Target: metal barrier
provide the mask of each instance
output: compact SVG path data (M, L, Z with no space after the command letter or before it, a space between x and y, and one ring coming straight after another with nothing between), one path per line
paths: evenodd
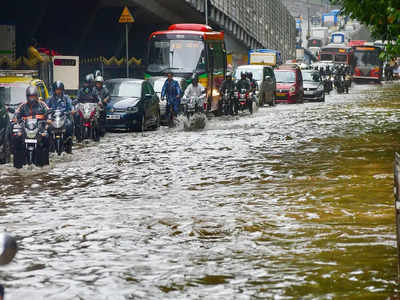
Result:
M397 271L398 277L398 281L400 281L400 155L397 153L395 153L394 172L394 184L395 206L395 210L396 228L397 248L398 260L397 264L398 272Z

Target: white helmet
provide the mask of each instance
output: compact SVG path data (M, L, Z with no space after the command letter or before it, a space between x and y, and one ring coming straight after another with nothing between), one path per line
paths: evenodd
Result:
M103 83L104 81L103 77L102 76L98 76L95 78L95 82L99 82Z

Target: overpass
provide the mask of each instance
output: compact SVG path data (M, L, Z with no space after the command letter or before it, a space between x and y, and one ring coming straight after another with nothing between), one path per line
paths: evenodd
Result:
M39 0L33 1L15 0L3 2L0 14L0 23L15 24L17 38L16 48L17 56L25 55L30 40L34 37L39 40L40 46L54 49L64 54L77 55L82 57L89 56L122 57L124 53L124 41L123 26L117 22L124 5L128 5L135 18L135 23L129 26L130 56L142 58L145 56L146 41L151 32L167 28L170 23L205 23L205 1L208 1L209 24L217 30L223 30L226 34L227 51L240 55L246 54L249 48L270 48L282 51L283 59L288 59L295 56L295 23L294 19L280 0L167 0Z

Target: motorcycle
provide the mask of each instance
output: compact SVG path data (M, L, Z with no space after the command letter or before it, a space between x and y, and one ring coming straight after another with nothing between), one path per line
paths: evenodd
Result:
M352 83L352 79L350 75L348 73L346 76L345 74L344 81L344 90L348 95L349 91L349 87L350 88Z
M240 91L235 93L235 95L237 98L235 110L236 115L237 114L237 110L239 110L243 111L247 109L248 109L251 115L253 112L252 100L249 93L246 89L241 89Z
M334 85L336 89L338 94L344 93L345 88L344 85L344 81L342 76L338 74L337 73L334 77Z
M80 103L78 106L78 111L80 123L80 131L75 134L80 134L78 140L91 139L97 142L100 141L100 133L98 121L98 113L99 107L97 103Z
M199 113L204 113L204 105L205 101L203 100L206 99L202 96L198 97L196 96L192 96L192 97L184 99L184 114L187 118L189 120L194 114Z
M234 113L234 94L232 91L224 90L226 91L222 94L221 105L222 114L227 115L233 115Z
M65 124L67 119L66 113L60 110L56 110L51 113L51 137L56 151L58 155L61 155L64 150L68 153L72 153L72 137L67 137L66 132Z
M0 265L6 265L10 263L12 261L16 254L18 250L17 242L16 242L15 238L6 233L2 233L1 235L0 233ZM1 284L0 287L0 299L4 299L4 288Z
M48 145L46 140L47 136L47 129L42 118L28 118L20 123L16 122L13 126L13 132L12 132L14 144L14 168L22 168L23 164L42 166L49 164L49 152Z
M325 93L329 94L332 90L333 88L333 84L331 76L324 76L323 83Z

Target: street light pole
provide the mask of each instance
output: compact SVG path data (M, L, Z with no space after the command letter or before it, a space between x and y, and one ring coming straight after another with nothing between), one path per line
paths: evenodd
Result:
M208 24L208 0L204 0L205 2L205 22L207 26Z

